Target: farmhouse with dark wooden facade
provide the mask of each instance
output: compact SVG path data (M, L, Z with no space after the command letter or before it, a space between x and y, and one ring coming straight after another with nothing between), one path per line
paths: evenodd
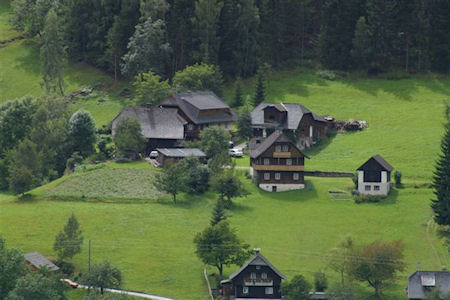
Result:
M357 169L358 173L358 191L360 194L371 195L386 195L389 193L391 186L391 174L393 167L388 163L378 154L372 157Z
M229 106L214 93L209 91L203 91L201 92L190 92L178 94L173 97L163 102L160 106L166 108L177 108L179 114L183 119L187 121L185 136L187 140L197 139L202 129L209 126L215 125L231 131L231 124L237 119L236 115Z
M225 299L231 300L232 299L281 299L280 286L282 280L287 278L279 271L263 256L259 252L259 250L255 250L254 256L250 259L236 272L231 275L228 280L222 280L222 293Z
M276 130L280 130L289 135L295 138L296 145L301 149L309 147L319 140L325 137L328 131L329 123L322 117L312 112L302 105L291 103L269 103L263 102L254 109L251 114L253 133L254 137L266 137Z
M277 130L260 143L252 145L253 149L250 149L250 160L253 177L259 187L264 190L273 192L297 189L301 189L305 187L304 180L304 160L305 156L295 143L280 130Z

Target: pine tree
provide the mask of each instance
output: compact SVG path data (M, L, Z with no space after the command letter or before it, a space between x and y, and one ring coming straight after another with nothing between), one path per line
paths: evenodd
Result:
M214 207L212 216L211 220L210 225L213 226L217 224L221 221L226 219L227 218L224 206L223 205L223 199L219 198L216 203L215 207Z
M364 17L360 17L356 25L355 32L353 40L353 47L351 52L354 64L355 67L359 69L366 69L369 58L367 49L369 48L369 44L370 42L368 34L366 19Z
M240 81L238 78L236 85L235 93L234 96L232 104L232 107L239 107L243 105L243 101L242 86Z
M49 92L54 92L59 91L64 96L64 87L63 70L66 64L66 52L63 44L63 40L59 29L58 18L55 11L52 9L48 12L42 37L42 45L40 50L42 67L42 73L44 85L48 93Z
M436 198L432 200L431 206L435 213L434 220L441 225L450 225L450 105L447 105L446 112L447 122L445 126L445 132L441 142L441 153L437 162L432 184Z
M64 227L64 229L57 234L54 244L53 248L57 253L60 260L68 259L72 259L73 256L81 252L81 247L83 240L82 232L76 216L72 212L72 214L68 219L67 223Z
M265 78L264 74L262 70L259 70L257 76L257 81L255 91L254 101L254 105L255 107L264 101L265 99L266 94L265 89L266 89L265 84Z

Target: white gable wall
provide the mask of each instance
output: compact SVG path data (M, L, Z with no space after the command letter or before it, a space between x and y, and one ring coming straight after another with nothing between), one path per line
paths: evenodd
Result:
M358 171L358 191L360 194L367 195L378 195L385 196L389 193L390 189L390 182L387 181L387 173L386 171L382 171L381 176L381 182L364 182L364 172L362 171ZM376 191L376 186L380 188Z

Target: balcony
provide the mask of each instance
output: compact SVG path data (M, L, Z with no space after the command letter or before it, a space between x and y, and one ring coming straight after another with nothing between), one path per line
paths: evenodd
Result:
M252 163L252 168L257 171L304 171L304 166L302 165L259 165Z
M273 152L273 157L276 158L290 158L292 157L291 152Z
M273 280L269 279L244 279L244 285L247 286L273 286Z

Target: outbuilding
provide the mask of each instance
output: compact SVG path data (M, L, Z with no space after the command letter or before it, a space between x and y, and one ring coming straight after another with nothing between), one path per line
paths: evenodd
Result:
M206 154L198 148L157 148L158 155L156 159L161 166L168 162L168 161L177 162L189 156L193 156L198 158L202 163L206 163Z
M40 269L45 267L46 268L51 271L58 271L59 267L57 266L45 257L39 253L37 252L32 252L24 254L24 257L27 263L33 271Z
M450 293L450 272L446 271L416 271L408 277L408 285L406 290L408 299L412 299L416 300L423 299L427 299L428 295L435 289L439 289L439 293L442 298Z
M371 195L379 195L384 196L388 194L390 190L391 186L391 174L393 167L385 160L378 154L373 156L357 169L358 173L358 191L360 194Z

